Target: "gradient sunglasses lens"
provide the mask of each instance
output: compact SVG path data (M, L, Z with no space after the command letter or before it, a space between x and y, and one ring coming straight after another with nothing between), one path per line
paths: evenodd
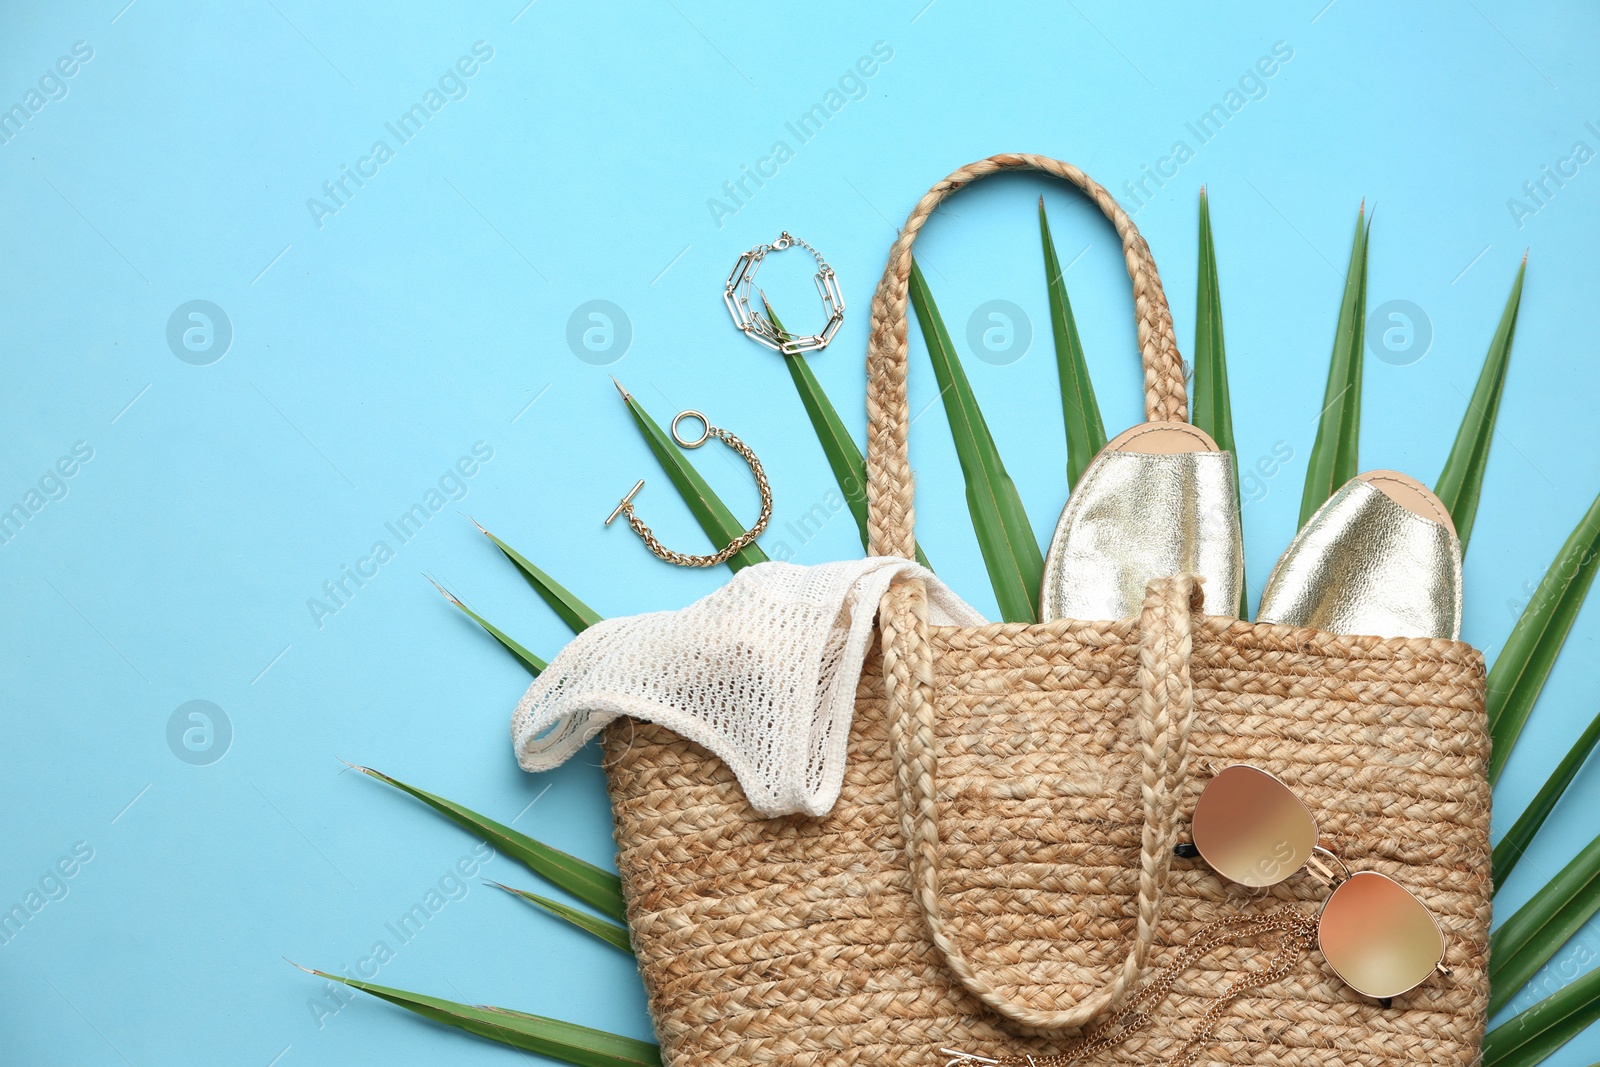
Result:
M1271 775L1244 764L1223 769L1207 784L1196 806L1192 822L1195 849L1215 871L1234 882L1257 888L1274 885L1296 872L1308 859L1317 841L1316 823L1308 810L1287 786Z
M1444 945L1440 930L1428 910L1412 893L1388 877L1372 872L1358 872L1342 882L1325 903L1319 922L1319 943L1325 959L1343 981L1361 993L1380 999L1398 996L1424 981L1442 961Z

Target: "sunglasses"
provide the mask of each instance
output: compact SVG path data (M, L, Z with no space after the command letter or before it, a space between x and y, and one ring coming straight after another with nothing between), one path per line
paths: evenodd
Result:
M1178 845L1179 856L1198 856L1223 877L1250 888L1263 888L1278 884L1304 868L1332 891L1321 907L1317 925L1318 943L1324 957L1341 980L1358 992L1385 1002L1414 988L1436 971L1450 973L1442 964L1445 942L1437 922L1418 898L1391 878L1372 871L1353 872L1333 853L1319 844L1317 823L1306 805L1278 778L1252 766L1241 764L1224 767L1205 786L1192 817L1193 845Z

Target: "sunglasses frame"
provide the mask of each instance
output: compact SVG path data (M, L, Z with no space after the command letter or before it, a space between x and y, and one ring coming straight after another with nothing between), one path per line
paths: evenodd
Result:
M1388 1008L1393 1000L1427 981L1435 973L1449 978L1454 972L1442 962L1447 948L1444 930L1426 904L1405 886L1387 875L1374 871L1354 871L1335 853L1323 845L1318 822L1310 807L1289 785L1267 770L1250 763L1235 763L1219 768L1206 767L1212 776L1203 789L1200 798L1223 773L1239 767L1264 776L1276 784L1305 811L1311 825L1313 844L1306 858L1297 866L1281 877L1260 886L1254 886L1231 877L1212 865L1195 843L1179 843L1173 853L1182 858L1198 858L1205 861L1218 876L1233 884L1252 890L1269 888L1286 881L1305 870L1326 889L1327 895L1320 904L1317 919L1319 950L1328 966L1345 985L1361 995L1372 997ZM1330 959L1322 943L1323 916L1341 886L1358 877L1381 878L1413 899L1432 923L1440 944L1439 956L1428 973L1406 988L1381 996L1368 993L1354 985ZM1192 837L1194 816L1191 812L1190 820Z

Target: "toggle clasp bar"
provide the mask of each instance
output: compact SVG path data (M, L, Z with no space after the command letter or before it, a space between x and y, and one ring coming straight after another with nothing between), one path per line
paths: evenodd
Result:
M621 500L616 508L605 520L604 525L608 526L620 515L631 506L633 499L646 483L641 478Z

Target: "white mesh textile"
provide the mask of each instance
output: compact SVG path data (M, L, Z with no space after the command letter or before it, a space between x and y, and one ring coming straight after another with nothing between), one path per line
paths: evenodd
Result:
M986 621L924 567L900 557L870 558L808 566L769 561L740 570L727 585L683 609L605 620L577 635L525 692L512 717L512 739L519 764L527 771L546 770L565 761L607 724L623 714L660 724L707 748L730 766L755 810L767 817L798 813L819 817L830 810L839 794L857 685L880 600L892 582L921 577L927 584L932 623L977 626Z

